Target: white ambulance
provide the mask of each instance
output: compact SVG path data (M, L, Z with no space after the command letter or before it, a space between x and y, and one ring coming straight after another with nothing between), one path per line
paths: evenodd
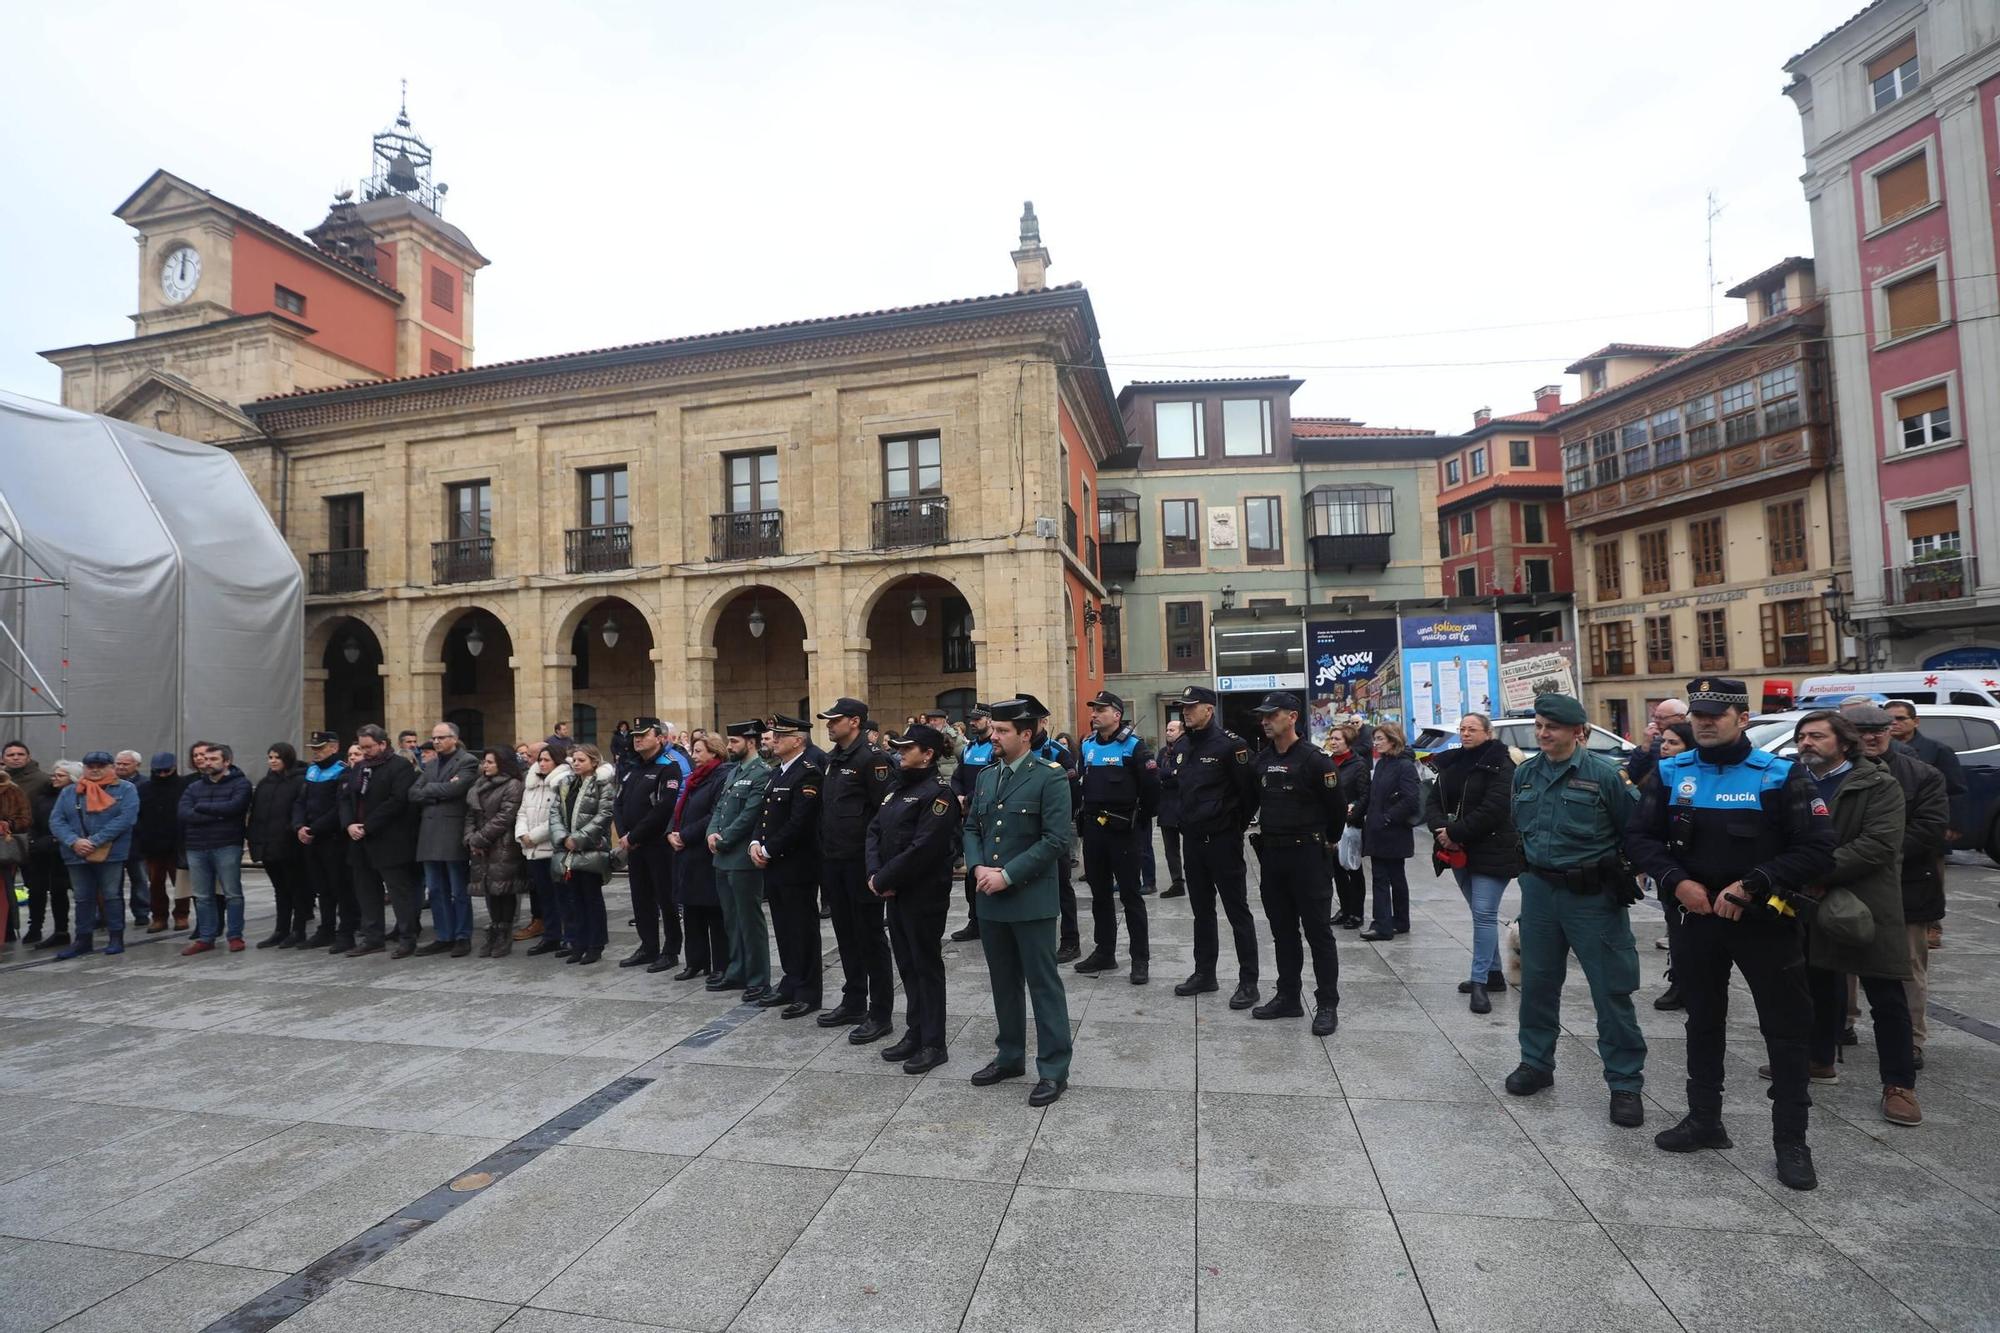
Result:
M1870 673L1809 678L1801 683L1792 705L1795 710L1838 707L1841 701L1853 695L1868 695L1883 699L1902 699L1918 705L1942 704L2000 709L2000 673L1937 670Z

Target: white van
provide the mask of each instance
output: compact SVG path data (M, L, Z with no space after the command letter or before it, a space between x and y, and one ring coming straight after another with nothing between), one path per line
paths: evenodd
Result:
M1796 709L1834 708L1851 695L1872 695L1887 699L1902 699L1918 705L1943 704L2000 709L2000 673L1989 675L1955 671L1907 671L1819 677L1803 681L1792 705Z

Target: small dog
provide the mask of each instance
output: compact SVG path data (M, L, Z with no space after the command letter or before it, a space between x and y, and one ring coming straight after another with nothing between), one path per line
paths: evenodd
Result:
M1521 951L1520 928L1518 920L1510 919L1503 923L1503 947L1505 959L1505 969L1510 985L1517 987L1521 984Z

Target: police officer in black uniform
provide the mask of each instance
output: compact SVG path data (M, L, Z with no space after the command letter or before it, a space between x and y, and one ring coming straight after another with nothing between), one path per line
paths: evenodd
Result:
M815 1020L822 1027L851 1026L849 1040L858 1045L871 1042L890 1033L894 978L884 922L883 900L868 890L865 854L868 824L891 788L894 767L887 753L869 743L864 732L868 705L844 696L816 716L827 724L832 749L828 751L820 802L820 881L823 900L831 914L844 977L841 1002Z
M906 1033L881 1053L884 1061L902 1061L905 1073L922 1074L945 1063L945 992L941 942L951 897L953 863L958 852L961 815L957 797L936 766L950 743L930 724L917 724L894 742L903 759L893 788L868 825L866 843L867 888L886 905L890 939L906 997Z
M621 968L644 967L651 973L670 971L677 965L682 936L679 915L672 893L674 852L666 840L687 770L685 758L667 742L665 725L657 718L645 716L634 719L630 733L635 755L618 782L614 806L620 846L627 854L627 871L640 943L633 953L618 963Z
M1073 886L1072 843L1057 862L1059 917L1059 943L1055 958L1057 964L1074 961L1081 954L1077 900ZM1038 725L1030 744L1035 756L1058 765L1073 779L1077 763L1076 754L1054 739L1044 725ZM1074 796L1072 787L1072 810L1074 810ZM1045 710L1041 718L1045 722L1047 714Z
M295 799L291 817L295 837L304 847L308 877L319 906L319 921L316 933L299 948L329 948L337 954L354 948L358 914L353 882L348 866L348 842L340 825L339 794L345 772L338 732L313 731L308 738L308 753L312 763Z
M1123 906L1129 939L1131 985L1149 981L1149 948L1146 906L1140 892L1140 830L1158 807L1159 769L1149 749L1125 720L1123 702L1107 689L1088 699L1093 729L1083 742L1075 777L1085 876L1091 888L1095 942L1091 954L1074 966L1077 973L1094 974L1116 970L1117 919L1113 893Z
M1304 952L1310 948L1316 981L1316 1006L1311 1030L1315 1036L1331 1035L1337 1027L1339 965L1331 920L1333 850L1343 831L1346 810L1333 760L1298 734L1303 707L1295 694L1269 693L1255 710L1269 744L1256 755L1252 765L1259 792L1258 829L1249 836L1259 858L1261 896L1274 943L1278 974L1274 998L1252 1009L1255 1019L1302 1017L1301 993Z
M822 1000L822 960L817 907L819 806L824 773L807 752L808 722L778 713L770 727L772 775L750 851L752 862L763 871L782 971L782 982L758 1002L761 1007L784 1006L781 1016L788 1019L819 1011Z
M1174 757L1181 796L1184 864L1195 920L1195 972L1174 990L1178 996L1218 990L1215 971L1219 949L1216 907L1218 895L1229 920L1239 965L1239 984L1228 1002L1232 1009L1246 1009L1258 1002L1258 955L1254 921L1247 902L1243 833L1257 813L1259 793L1247 742L1218 725L1216 692L1204 687L1186 686L1179 697L1186 729Z
M970 735L960 753L958 765L949 778L962 815L968 807L979 771L994 761L996 750L990 731L990 711L986 704L975 702L966 717ZM951 933L949 938L958 943L979 938L977 893L974 886L974 867L968 862L963 877L963 889L968 909L968 920L962 928Z
M1751 992L1770 1060L1773 1134L1778 1176L1789 1188L1811 1190L1818 1182L1805 1137L1808 1119L1808 1043L1813 1016L1799 919L1770 901L1819 883L1834 867L1834 837L1828 809L1802 765L1752 747L1742 733L1748 713L1748 693L1742 681L1707 677L1690 683L1688 702L1697 748L1663 760L1627 826L1626 847L1631 860L1657 883L1669 910L1684 914L1674 947L1674 977L1686 1000L1689 1112L1677 1125L1656 1135L1656 1146L1674 1153L1733 1146L1721 1119L1729 978L1732 965L1741 971Z
M1156 756L1160 788L1157 817L1170 884L1158 894L1163 899L1184 896L1186 891L1182 858L1179 785L1173 757L1183 736L1183 723L1177 718L1168 722L1164 741Z

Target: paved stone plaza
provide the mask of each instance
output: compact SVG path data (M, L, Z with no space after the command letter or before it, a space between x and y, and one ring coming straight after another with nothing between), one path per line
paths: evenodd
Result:
M1515 1059L1513 991L1477 1018L1454 990L1467 968L1469 926L1455 891L1419 872L1413 934L1381 946L1342 933L1341 1029L1322 1043L1296 1021L1258 1023L1213 996L1174 998L1192 951L1187 901L1154 901L1153 984L1071 978L1076 1055L1070 1092L1045 1112L1026 1106L1027 1081L974 1090L965 1079L990 1056L993 1026L979 947L950 945L951 1063L919 1080L808 1021L731 1007L692 982L538 958L357 960L270 950L180 958L178 936L153 936L121 958L21 966L17 946L0 963L0 1330L397 1329L577 1333L641 1330L1336 1330L1964 1329L2000 1327L2000 1046L1940 1021L1936 1007L2000 1024L2000 871L1954 866L1947 947L1932 960L1934 1014L1919 1129L1882 1122L1867 1027L1837 1086L1814 1088L1819 1191L1794 1195L1775 1181L1748 994L1733 1014L1728 1120L1739 1149L1678 1159L1650 1145L1682 1109L1679 1019L1650 1008L1665 961L1656 909L1637 909L1651 1078L1644 1131L1609 1126L1586 992L1573 972L1557 1088L1526 1102L1500 1092ZM268 919L268 891L256 876L250 898Z

